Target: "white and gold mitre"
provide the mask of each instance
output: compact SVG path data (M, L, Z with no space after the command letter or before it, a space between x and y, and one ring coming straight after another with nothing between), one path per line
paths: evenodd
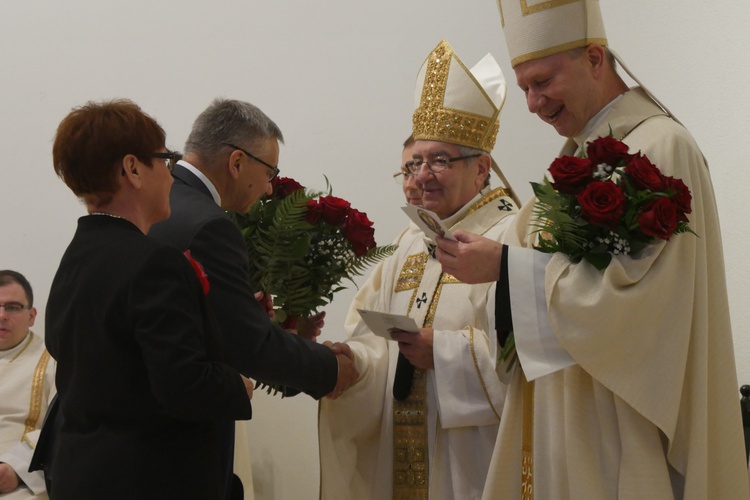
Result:
M500 11L501 20L511 60L512 67L525 62L595 43L606 47L607 42L599 0L497 0Z
M469 71L454 52L449 43L443 39L429 55L417 75L415 98L416 106L413 116L413 135L415 140L431 140L450 143L480 149L489 153L494 147L499 127L499 115L506 96L506 83L503 73L492 55L488 54Z

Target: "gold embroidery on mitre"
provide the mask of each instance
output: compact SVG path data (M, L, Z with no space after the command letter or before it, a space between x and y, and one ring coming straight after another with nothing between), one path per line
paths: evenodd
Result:
M429 256L426 252L423 253L411 255L407 257L402 267L395 285L395 292L399 292L418 288L425 270L425 266Z
M571 3L578 2L581 0L548 0L535 4L529 5L529 0L520 0L521 11L524 16L553 8L559 7Z
M501 24L505 34L513 69L523 63L594 43L607 47L607 40L602 21L598 0L497 0L500 12Z
M438 304L441 294L443 286L443 273L441 273L437 288L436 288L432 298L424 323L426 328L433 327L435 317Z
M499 127L499 117L500 109L496 109L492 116L488 117L466 111L444 107L444 102L450 67L454 57L460 68L468 74L477 85L477 89L486 94L471 73L457 57L448 43L444 40L428 55L427 66L419 106L413 113L413 135L416 140L431 140L450 143L479 149L490 152L494 147Z

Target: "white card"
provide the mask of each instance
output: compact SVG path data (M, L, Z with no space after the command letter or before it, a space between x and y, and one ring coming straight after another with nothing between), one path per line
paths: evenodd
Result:
M394 329L417 333L419 328L413 318L406 316L361 309L357 309L364 322L375 335L382 337L388 340L392 340L389 330Z
M408 205L401 208L410 218L424 233L424 234L434 242L437 235L455 241L455 238L447 227L442 222L436 214L420 206Z

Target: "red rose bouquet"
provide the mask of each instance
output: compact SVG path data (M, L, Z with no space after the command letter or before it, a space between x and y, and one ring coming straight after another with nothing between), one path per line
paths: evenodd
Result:
M549 177L541 183L531 183L537 200L534 210L539 236L536 249L549 253L560 252L569 256L572 261L586 260L600 270L608 266L613 255L636 254L655 239L669 240L673 235L685 232L695 233L689 228L687 214L691 213L691 193L683 181L662 174L642 153L629 154L627 144L608 136L589 142L585 154L580 157L563 156L554 160L549 169Z
M327 193L310 191L291 178L278 177L272 181L273 191L271 195L262 197L247 215L236 215L236 219L244 234L249 256L251 282L256 291L263 291L274 296L275 318L284 328L294 328L298 318L306 318L316 313L318 309L331 301L335 292L344 289L342 282L361 275L368 266L393 253L396 247L392 245L376 247L373 224L364 213L352 208L348 201L331 195L331 187L327 184Z

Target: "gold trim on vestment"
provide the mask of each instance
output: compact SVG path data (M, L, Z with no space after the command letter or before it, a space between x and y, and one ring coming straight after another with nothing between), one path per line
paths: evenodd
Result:
M393 500L428 500L429 482L429 469L427 431L427 407L425 398L427 378L425 371L415 367L409 396L403 401L394 401L393 416Z
M415 367L408 397L402 401L393 400L393 500L429 500L429 461L426 390L427 372ZM409 256L403 267L396 285L397 291L406 291L414 285L414 292L406 314L410 313L420 283L423 277L428 255L425 253ZM433 295L423 327L431 327L434 320L435 308L439 299L442 284L439 283Z
M418 288L425 270L426 263L429 256L425 251L423 253L411 255L407 257L402 267L398 277L394 291L399 292Z
M521 372L522 408L522 453L521 476L521 500L534 500L534 458L533 454L534 446L534 401L535 383L526 381L525 373Z
M482 197L467 210L456 223L456 224L463 220L472 214L485 206L495 200L502 197L509 197L507 189L500 187L494 189Z
M415 367L409 396L403 401L393 400L393 500L427 500L429 489L427 414L426 389L428 372ZM394 292L413 291L406 313L410 315L424 275L429 255L424 252L411 255L406 258L396 281ZM441 272L422 326L428 328L433 326L443 286L447 284L460 284L460 280L449 274ZM463 219L485 206L502 197L509 197L505 188L496 188L482 197L467 210L459 220ZM479 375L485 395L498 419L500 416L492 403L480 371L474 348L474 330L471 329L471 350L476 370Z
M23 441L27 433L33 431L35 428L41 413L42 401L44 393L44 383L45 375L50 356L49 352L45 349L41 355L34 371L31 394L29 414L25 424L24 432L21 440Z
M417 298L418 292L418 288L414 288L411 296L409 302L407 309L407 316L410 313Z
M462 283L462 282L452 275L451 275L447 273L443 273L441 276L440 281L441 284L457 284Z

